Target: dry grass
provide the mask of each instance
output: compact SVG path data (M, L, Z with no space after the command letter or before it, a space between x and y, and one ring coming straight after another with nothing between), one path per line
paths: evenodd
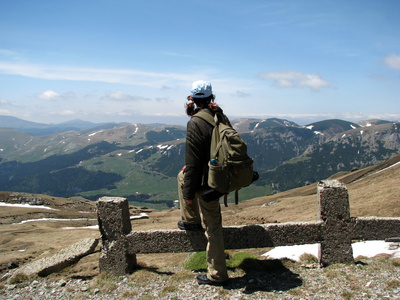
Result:
M146 284L146 282L154 280L159 276L158 274L148 269L139 269L132 273L129 277L129 282L133 283L136 285Z
M176 286L166 286L168 287L164 287L159 295L159 297L166 297L168 294L176 292L178 289L178 287Z
M193 276L193 272L192 272L189 270L183 270L173 274L169 279L171 283L175 282L179 282L185 279L189 278Z
M400 287L400 281L398 280L392 280L387 283L387 287L391 289L395 289Z
M104 294L109 293L113 291L118 287L117 282L121 279L117 276L113 275L109 273L103 272L105 273L101 273L97 276L95 278L91 283L91 289L93 290L97 289L102 293Z
M315 256L309 253L305 253L301 255L300 254L299 260L301 263L306 264L315 264L319 263L319 259Z
M397 267L400 267L400 258L396 258L392 259L392 264Z
M127 290L121 293L120 295L122 299L130 299L138 295L138 292L139 291L131 289L133 290Z

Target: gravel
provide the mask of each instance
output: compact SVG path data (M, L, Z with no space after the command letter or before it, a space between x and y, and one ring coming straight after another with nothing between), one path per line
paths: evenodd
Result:
M198 285L195 278L198 273L185 270L180 267L170 267L165 269L151 268L143 268L128 276L117 277L106 274L102 274L89 278L62 278L56 277L27 279L17 283L0 282L0 299L128 299L265 299L400 299L400 268L398 259L392 261L386 257L376 257L372 259L364 258L353 264L336 264L322 269L316 264L303 264L285 260L266 260L259 264L235 269L229 271L231 279L225 287Z

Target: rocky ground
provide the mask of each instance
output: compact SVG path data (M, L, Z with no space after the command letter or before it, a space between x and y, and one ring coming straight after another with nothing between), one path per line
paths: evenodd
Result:
M72 274L63 278L59 276L51 276L44 278L21 278L13 282L0 285L0 299L152 299L156 298L163 299L400 299L400 261L396 259L390 259L386 256L381 255L372 259L368 258L359 258L355 264L337 264L324 268L319 268L315 263L305 262L299 263L287 260L271 260L259 261L240 268L231 269L229 273L231 278L228 284L222 287L212 286L199 286L195 279L197 272L186 270L179 266L151 267L143 266L132 274L128 276L117 277L107 274L103 274L95 276L76 276Z

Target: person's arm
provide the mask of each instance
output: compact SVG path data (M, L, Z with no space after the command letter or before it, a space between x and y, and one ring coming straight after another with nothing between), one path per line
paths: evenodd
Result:
M205 154L204 143L205 145L203 133L197 123L192 118L188 123L187 128L186 145L185 158L186 162L185 177L183 188L183 196L186 201L190 201L194 199L196 191L201 188L203 173Z

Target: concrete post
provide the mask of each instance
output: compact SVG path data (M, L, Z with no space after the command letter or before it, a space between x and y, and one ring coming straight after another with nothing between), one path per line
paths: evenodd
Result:
M100 272L109 272L118 275L123 275L132 272L136 265L136 254L129 251L129 244L125 236L131 232L131 224L129 216L129 207L127 199L118 197L102 197L97 202L97 212L99 228L102 238L102 243L101 252L99 260L99 266Z
M339 263L354 262L353 253L351 244L352 240L352 233L353 223L350 217L350 210L348 192L346 186L341 182L334 180L327 180L319 182L317 190L319 205L319 217L322 222L323 220L322 233L323 238L322 240L319 253L319 258L322 265L325 266L335 263Z

